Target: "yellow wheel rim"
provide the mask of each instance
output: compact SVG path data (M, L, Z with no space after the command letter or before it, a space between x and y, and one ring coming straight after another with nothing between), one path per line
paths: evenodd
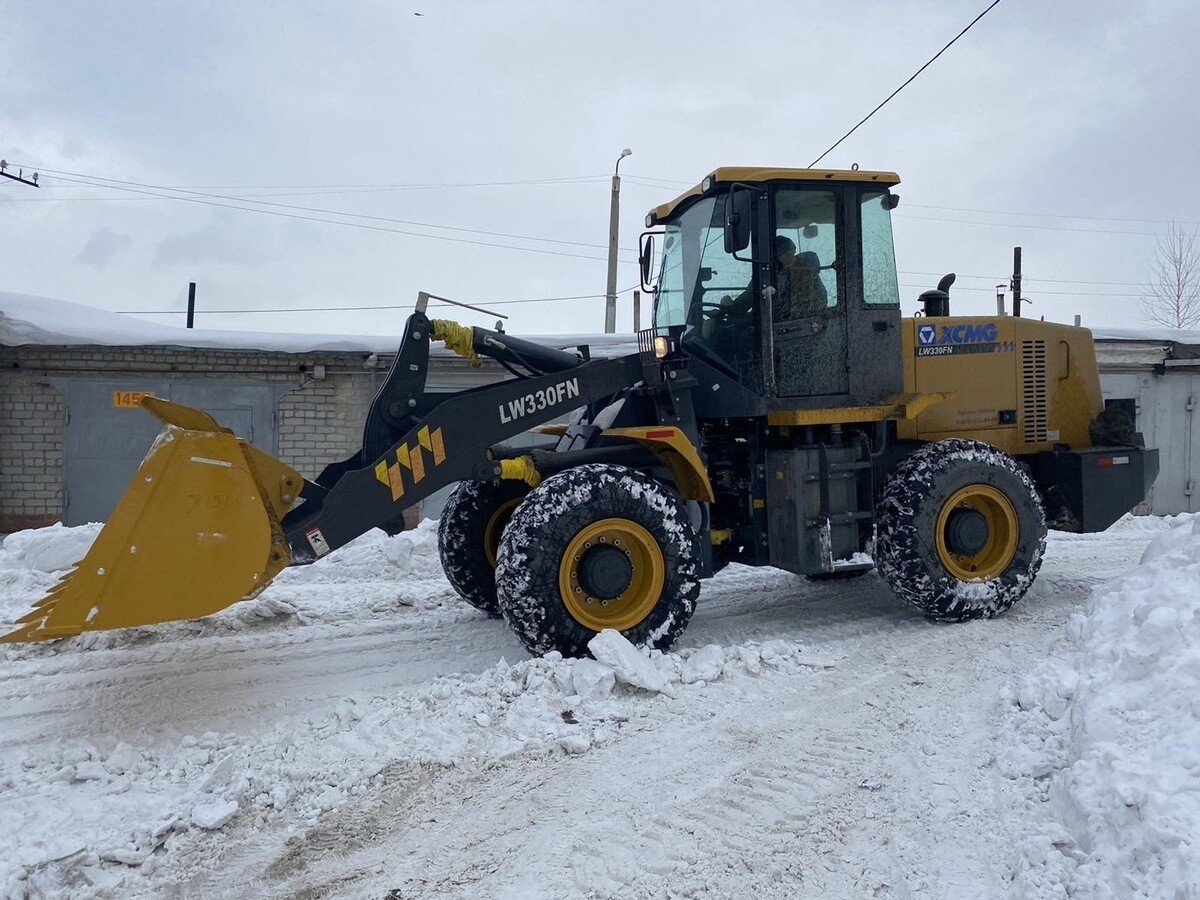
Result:
M594 522L577 533L568 544L560 562L559 587L564 604L572 617L585 627L598 632L606 628L624 631L634 627L644 620L655 607L662 593L665 582L665 565L662 552L656 540L644 527L628 519L609 518ZM580 565L588 554L606 547L623 552L631 567L627 585L617 596L606 598L590 595L585 577L581 584Z
M1017 550L1019 531L1017 514L1010 500L999 490L989 485L973 484L956 491L940 510L936 525L936 548L939 559L948 572L960 581L990 581L1000 576L1012 562ZM950 533L953 517L960 511L968 511L978 514L986 525L986 537L979 548L969 552L954 548Z
M483 541L485 557L493 570L497 567L497 556L499 543L504 529L508 523L515 508L519 505L523 498L519 497L505 502L494 511L485 528Z

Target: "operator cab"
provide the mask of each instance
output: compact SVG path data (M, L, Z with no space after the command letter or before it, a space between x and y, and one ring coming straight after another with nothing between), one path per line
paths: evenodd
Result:
M691 191L651 212L647 224L663 226L663 253L655 285L654 331L682 327L682 348L782 407L871 403L901 390L899 297L889 214L899 199L889 191L899 180L893 173L825 170L720 168ZM643 236L643 271L647 273L652 239Z

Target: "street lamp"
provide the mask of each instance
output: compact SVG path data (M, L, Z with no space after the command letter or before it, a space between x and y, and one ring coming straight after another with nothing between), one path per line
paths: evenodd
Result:
M619 166L622 159L631 155L632 149L625 148L617 159L612 180L608 261L605 318L605 333L615 333L616 303L616 282L619 224L619 197L620 189Z

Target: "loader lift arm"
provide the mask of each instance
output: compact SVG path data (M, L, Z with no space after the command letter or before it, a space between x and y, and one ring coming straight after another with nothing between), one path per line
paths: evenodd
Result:
M368 416L361 454L328 468L316 482L306 482L302 495L306 500L282 520L293 564L305 564L396 518L402 511L450 484L461 480L495 478L496 463L488 452L494 445L579 407L611 396L640 380L643 368L639 355L591 361L538 347L532 364L545 363L559 370L534 377L513 379L457 393L429 408L432 395L423 392L430 340L435 334L435 323L419 311L409 317L396 361ZM517 338L497 337L483 329L475 329L474 350L479 354L529 360L532 345L516 350ZM382 452L377 450L381 434L396 434L405 424L408 428ZM356 457L367 464L352 468ZM408 410L429 410L418 417Z
M164 423L165 428L86 556L0 639L0 643L69 637L84 632L204 617L260 593L285 566L309 563L378 525L392 530L402 511L450 483L467 479L497 479L503 472L501 440L627 389L643 378L639 355L597 361L491 331L428 318L420 307L408 320L396 361L368 413L362 448L346 460L331 464L314 482L241 439L204 412L156 398L142 404ZM490 355L509 366L517 378L447 396L424 391L431 338L470 358ZM535 374L520 377L517 367Z

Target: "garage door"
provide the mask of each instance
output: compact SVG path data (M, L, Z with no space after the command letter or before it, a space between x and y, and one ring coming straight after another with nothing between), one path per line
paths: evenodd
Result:
M137 393L148 393L211 412L218 422L267 452L275 454L274 412L279 388L263 384L233 384L215 381L55 379L55 386L63 393L67 412L64 448L65 525L106 521L162 427L160 421L136 406Z

